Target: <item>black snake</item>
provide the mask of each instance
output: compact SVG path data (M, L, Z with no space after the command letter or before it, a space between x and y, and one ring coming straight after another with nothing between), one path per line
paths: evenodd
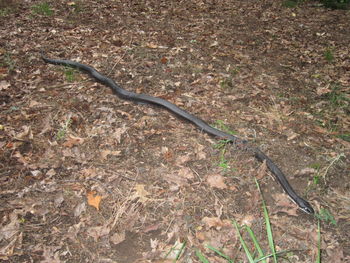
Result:
M128 91L122 88L113 80L101 74L92 67L70 60L52 59L45 57L42 53L42 59L47 63L58 65L62 65L76 68L87 73L97 81L106 86L110 87L117 96L122 99L162 106L171 112L191 122L203 131L221 139L227 140L240 147L248 150L253 153L256 158L261 162L265 161L268 168L289 196L299 207L303 211L309 214L313 214L314 210L307 200L305 200L299 196L297 194L289 183L284 174L272 160L258 148L249 146L247 141L230 134L224 132L209 125L204 121L171 103L163 99L144 94L139 94Z

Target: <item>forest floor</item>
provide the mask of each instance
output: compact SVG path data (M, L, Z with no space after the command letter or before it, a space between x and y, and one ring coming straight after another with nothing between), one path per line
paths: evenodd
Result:
M279 255L278 262L315 262L320 250L323 262L350 262L350 93L350 42L349 11L326 9L308 1L292 8L282 1L213 1L208 0L174 1L90 1L10 1L0 0L0 262L205 262L204 257L210 262L248 262L233 222L251 227L266 255L270 253L262 204L264 199L267 205L276 251L288 251ZM313 205L316 216L305 214L292 202L262 164L249 154L204 133L194 126L161 108L122 100L115 96L109 89L74 69L46 64L40 58L41 50L50 58L70 59L92 66L128 90L164 98L219 128L246 139L269 155L286 174L293 188ZM251 250L252 246L249 234L242 228L241 235ZM209 249L208 244L233 259L229 261ZM256 177L262 190L261 195L255 182Z

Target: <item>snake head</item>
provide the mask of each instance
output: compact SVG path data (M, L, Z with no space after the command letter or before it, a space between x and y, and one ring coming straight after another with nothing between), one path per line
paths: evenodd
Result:
M306 213L309 214L314 214L314 210L308 201L305 200L301 198L298 198L297 203L300 209Z

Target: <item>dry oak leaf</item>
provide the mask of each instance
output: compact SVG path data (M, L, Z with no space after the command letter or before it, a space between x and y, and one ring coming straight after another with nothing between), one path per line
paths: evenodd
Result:
M207 178L207 183L212 187L218 188L221 189L226 189L227 187L227 186L224 181L224 177L223 176L218 174L213 174L215 175L209 175Z
M150 194L145 190L145 185L141 184L137 184L134 188L135 192L132 199L134 200L135 199L139 198L142 203L148 200L147 196Z
M226 219L222 220L220 218L216 217L204 217L202 220L202 222L206 224L209 228L214 228L219 230L220 229L223 227L232 226L231 221Z
M90 191L88 192L87 193L87 200L89 205L94 207L98 210L99 210L99 206L102 199L102 196L98 195L97 195L95 191Z
M84 141L84 139L79 137L74 137L76 136L69 135L69 136L63 144L63 146L70 148L72 148L72 147L83 143Z
M108 155L119 156L121 152L122 151L116 151L106 150L102 150L101 153L102 160L103 158L104 160L107 159Z

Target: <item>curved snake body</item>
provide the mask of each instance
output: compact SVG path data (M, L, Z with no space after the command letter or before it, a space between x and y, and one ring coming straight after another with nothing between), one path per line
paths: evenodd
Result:
M53 59L48 58L42 55L42 59L47 63L58 65L62 65L76 68L87 73L97 81L106 86L110 87L117 96L122 99L162 106L171 112L191 122L203 131L221 139L228 140L239 147L243 148L252 152L257 159L262 162L265 161L268 168L280 184L284 190L289 196L299 207L303 211L309 214L313 214L314 211L311 205L305 200L299 196L297 194L289 183L282 171L278 168L270 158L259 149L254 147L249 146L248 142L233 135L224 132L209 125L204 121L199 118L180 108L166 100L145 94L140 94L128 91L120 87L116 82L100 73L93 68L84 64L69 60Z

